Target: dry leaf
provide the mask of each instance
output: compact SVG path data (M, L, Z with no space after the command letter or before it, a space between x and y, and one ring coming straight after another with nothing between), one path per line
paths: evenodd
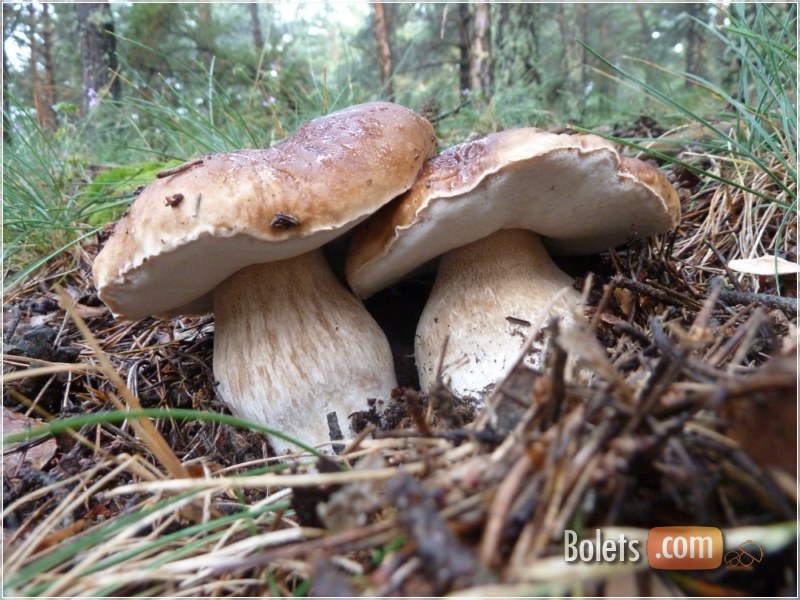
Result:
M776 467L793 476L797 471L797 398L787 391L797 389L797 354L796 350L774 356L757 370L740 379L739 385L761 381L762 385L756 385L758 393L753 392L727 401L722 412L729 424L726 434L737 442L761 467Z
M38 444L30 445L26 449L15 452L4 453L2 461L3 474L11 473L20 466L26 466L40 471L53 457L57 449L55 438L49 438ZM41 420L31 418L19 413L10 411L3 408L3 434L7 435L21 433L44 424Z
M634 296L631 291L623 288L615 288L613 292L614 297L623 313L627 318L632 314L634 303Z

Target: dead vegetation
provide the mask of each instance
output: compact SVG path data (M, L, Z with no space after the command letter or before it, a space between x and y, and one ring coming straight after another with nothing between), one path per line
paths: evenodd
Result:
M55 596L120 595L171 596L356 595L379 596L595 594L620 595L771 595L796 593L796 281L727 273L727 260L774 252L796 261L797 226L781 207L725 185L709 185L673 166L671 174L683 197L684 220L677 234L569 265L586 300L586 318L574 329L545 328L545 372L518 366L496 390L487 407L472 421L469 404L441 390L429 397L401 388L385 416L359 415L363 436L327 455L271 456L263 434L222 422L179 416L181 408L222 414L211 374L213 318L116 322L97 299L88 274L96 246L86 245L4 300L4 406L15 413L48 420L103 413L114 407L164 409L160 418L84 424L68 432L5 446L3 478L5 593ZM565 564L563 547L566 528L591 537L595 529L640 539L655 525L707 525L722 528L729 542L746 533L764 547L765 560L752 571L656 572L641 562ZM693 157L731 175L741 168L715 156ZM54 283L67 290L71 303L55 294ZM92 335L81 334L75 320L85 320ZM769 185L742 171L750 186Z

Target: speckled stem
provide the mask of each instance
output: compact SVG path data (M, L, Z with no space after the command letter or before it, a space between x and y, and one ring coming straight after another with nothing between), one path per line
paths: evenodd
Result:
M415 352L421 387L426 392L435 384L443 346L447 337L447 350L442 363L442 380L455 394L482 399L505 374L517 357L536 324L546 325L547 319L542 320L542 313L558 298L552 308L554 313L569 318L570 310L580 303L580 294L571 288L572 279L556 266L546 251L538 235L528 231L516 229L499 231L481 240L451 251L442 257L435 283L417 328ZM540 347L535 346L527 361L534 366L538 365Z

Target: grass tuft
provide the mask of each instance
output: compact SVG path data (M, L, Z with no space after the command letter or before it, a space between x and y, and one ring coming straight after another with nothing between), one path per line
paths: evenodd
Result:
M715 115L708 116L626 69L587 49L606 68L601 73L623 84L632 86L673 113L681 125L656 138L619 137L601 132L595 133L635 150L639 155L671 166L675 178L686 177L687 172L708 184L695 198L688 198L684 205L690 214L701 210L705 219L693 219L684 225L674 247L674 256L696 273L698 281L724 273L726 261L769 254L796 260L797 232L797 173L796 164L797 114L794 93L798 78L797 64L796 5L780 17L769 5L734 3L726 16L730 24L720 30L699 21L709 34L715 37L739 63L738 79L734 92L693 74L672 72L638 59L628 59L667 74L671 80L688 80L707 97L704 106L716 106ZM760 282L753 276L744 276L741 282L757 290Z
M45 131L39 126L34 116L13 97L9 97L10 105L15 114L12 144L4 144L3 161L3 247L4 283L6 290L12 289L55 257L70 250L97 231L97 227L87 224L85 209L78 200L77 191L83 183L91 177L89 165L81 158L75 143L75 136L80 134L80 127L66 127L55 135Z

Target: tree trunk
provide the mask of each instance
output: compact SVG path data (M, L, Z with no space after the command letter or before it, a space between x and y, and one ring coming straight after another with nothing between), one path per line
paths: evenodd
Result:
M648 47L652 43L653 37L652 39L653 28L648 21L645 8L642 4L636 3L633 6L638 19L640 32L640 43L638 46L640 52L644 55ZM649 84L652 78L652 69L645 69L643 77L645 82Z
M49 128L55 128L56 124L56 115L53 108L56 103L56 94L55 71L53 59L53 48L52 23L50 17L50 7L49 3L42 3L42 55L44 71L43 99L45 103L46 119Z
M466 96L469 92L471 87L470 68L470 40L471 18L468 4L464 3L458 4L459 34L459 78L460 92L462 96Z
M616 95L617 87L613 85L610 78L602 76L593 76L591 79L593 85L593 89L592 93L597 95L598 99L595 105L604 114L612 113L612 108L616 100ZM597 48L611 48L614 44L610 41L613 37L613 24L610 19L599 17L593 14L592 22L599 22L597 29L597 37L596 42L593 42ZM587 57L583 71L588 72L588 64L596 65L600 68L603 68L594 57ZM611 58L617 55L611 54Z
M2 83L3 97L3 143L12 143L11 129L11 125L9 117L10 111L10 100L8 90L9 73L7 52L5 50L5 44L15 28L15 24L20 16L20 9L8 6L4 4L2 8L3 20L3 79Z
M251 21L251 29L253 38L253 42L257 52L261 52L264 45L263 37L259 15L259 3L251 3L249 6Z
M510 21L510 11L508 3L500 3L497 8L495 15L495 35L493 41L495 45L492 51L499 74L497 78L502 85L508 86L512 75L513 62L513 58L506 53L503 43L507 36L513 36L514 34Z
M573 26L573 17L567 15L566 10L570 8L567 4L555 4L556 17L562 40L562 73L563 81L559 91L567 93L562 102L567 108L568 115L575 108L578 97L581 77L581 58L580 47L576 40L575 32Z
M36 115L37 124L44 130L54 130L55 119L49 94L46 85L42 83L39 71L42 51L39 35L39 20L36 8L34 4L27 5L28 13L28 34L30 54L29 75L33 105ZM44 5L46 10L48 5Z
M37 33L36 10L34 4L29 4L27 8L28 10L28 34L30 55L29 70L29 77L31 88L32 102L36 115L36 120L40 127L43 126L43 117L41 91L41 85L39 79L38 69L39 63L39 47Z
M588 5L584 3L579 3L575 5L579 30L579 40L575 40L580 64L578 77L581 102L580 103L580 117L582 119L586 112L588 97L588 88L587 71L588 53L585 46L578 43L579 41L588 44L589 26L589 22Z
M539 31L541 6L534 3L525 3L516 5L516 9L520 11L520 35L524 35L525 43L523 47L524 56L522 58L523 71L522 76L524 81L536 84L540 83L542 79L539 69Z
M3 119L3 142L10 144L12 140L11 135L11 124L8 116L10 108L10 104L7 87L8 73L8 64L6 52L4 50L3 55Z
M740 70L741 64L738 55L734 52L729 52L724 38L717 40L714 44L714 53L716 57L716 63L721 75L721 82L724 89L738 97L740 81ZM724 26L727 13L718 7L715 17L715 26L719 32Z
M117 69L116 42L113 35L114 29L112 13L109 3L76 3L75 8L79 31L82 80L84 91L84 105L87 110L96 106L101 98L110 93L114 99L118 99L120 94L120 85L115 73Z
M704 46L705 44L701 25L693 19L702 19L705 8L702 4L693 4L686 4L687 25L686 32L686 72L700 76L705 76L704 62ZM690 88L693 84L689 79L685 79L685 86Z
M216 54L216 44L215 33L210 3L205 2L198 4L198 25L196 37L196 42L201 56L204 63L210 66L213 59Z
M642 48L646 48L651 43L652 37L652 30L650 25L647 20L644 6L636 2L633 6L639 22Z
M495 82L507 86L518 84L540 84L542 79L539 70L539 56L538 37L540 5L533 3L498 3L494 17L496 35L492 52L494 66L493 73Z
M375 1L373 6L375 14L375 32L378 49L379 62L381 75L381 83L386 97L390 100L394 97L392 80L393 66L393 62L392 53L389 36L389 26L384 5L381 1Z
M470 49L470 87L473 92L480 92L487 101L491 94L492 82L492 70L490 46L490 4L485 2L474 3L474 26Z

